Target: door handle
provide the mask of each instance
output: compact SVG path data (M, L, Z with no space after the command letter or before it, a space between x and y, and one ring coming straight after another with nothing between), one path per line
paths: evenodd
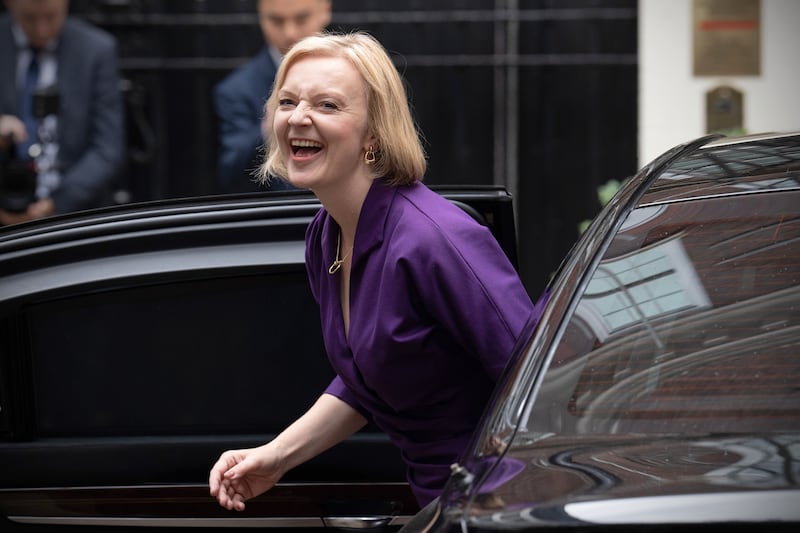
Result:
M322 520L326 527L361 529L368 529L384 527L390 524L393 518L392 516L339 516L335 517L322 517Z

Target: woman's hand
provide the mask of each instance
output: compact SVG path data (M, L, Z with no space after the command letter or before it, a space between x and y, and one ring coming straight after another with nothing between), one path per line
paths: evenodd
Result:
M226 509L244 510L246 501L265 492L274 486L287 471L315 456L356 432L368 422L357 410L338 398L329 394L323 394L309 410L269 443L256 448L226 451L222 454L211 470L209 478L210 494Z
M227 451L222 454L211 470L209 478L209 484L211 496L215 497L221 506L229 510L244 511L246 501L265 492L274 486L282 476L284 472L280 466L280 461L277 453L268 444L257 448Z

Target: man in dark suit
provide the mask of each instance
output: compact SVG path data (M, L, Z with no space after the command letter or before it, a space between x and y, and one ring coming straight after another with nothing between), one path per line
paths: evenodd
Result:
M214 103L219 122L219 146L218 173L220 189L224 192L241 192L258 190L252 174L259 163L260 150L265 140L265 129L261 126L264 115L263 106L270 92L278 65L283 55L298 41L305 37L323 30L331 20L331 0L258 0L258 14L260 26L265 40L265 45L258 54L225 78L214 89ZM274 179L270 188L289 187Z
M24 147L32 142L34 147L18 151L18 158L33 158L39 174L35 199L26 208L18 211L0 210L0 224L14 223L50 215L100 206L107 203L124 159L123 105L120 92L117 44L111 35L80 20L68 17L68 0L4 0L9 13L0 16L0 131L6 145L10 140ZM35 90L49 92L53 108L45 118L40 113L31 121L31 97L25 81L30 79Z

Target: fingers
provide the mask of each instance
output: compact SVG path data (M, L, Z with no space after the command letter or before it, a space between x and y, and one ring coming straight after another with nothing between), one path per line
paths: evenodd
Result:
M209 475L209 485L211 496L218 497L222 488L222 484L225 473L233 466L236 464L236 460L232 452L229 451L222 454L212 468Z
M219 459L212 468L209 475L209 488L211 496L217 499L218 503L223 507L229 510L235 510L240 511L244 510L246 497L236 487L237 483L234 480L240 475L242 456L238 451L229 451L222 454Z
M221 464L222 458L215 463L210 472L209 477L209 484L210 492L211 496L216 497L219 493L221 486L222 476L224 472L227 468L227 466Z
M54 210L54 204L52 199L47 198L35 202L28 207L28 212L32 218L36 219L45 217L53 214Z
M0 225L8 225L20 223L28 221L33 219L28 213L27 211L20 213L14 213L6 211L0 211Z
M235 493L233 499L233 509L237 511L244 511L245 507L244 499L242 495L238 493Z
M11 115L0 115L0 135L4 136L11 135L15 142L21 142L27 138L27 132L24 124L18 117Z
M228 510L244 511L245 507L245 498L233 485L229 480L223 480L219 487L217 498L219 505Z

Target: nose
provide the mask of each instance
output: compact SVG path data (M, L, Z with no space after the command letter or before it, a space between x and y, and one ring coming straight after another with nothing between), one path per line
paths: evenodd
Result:
M306 125L310 124L310 120L308 112L308 106L305 102L301 102L293 109L288 121L290 125Z
M285 39L288 44L288 49L295 44L303 37L302 29L299 24L291 21L287 21L284 26L284 33Z

